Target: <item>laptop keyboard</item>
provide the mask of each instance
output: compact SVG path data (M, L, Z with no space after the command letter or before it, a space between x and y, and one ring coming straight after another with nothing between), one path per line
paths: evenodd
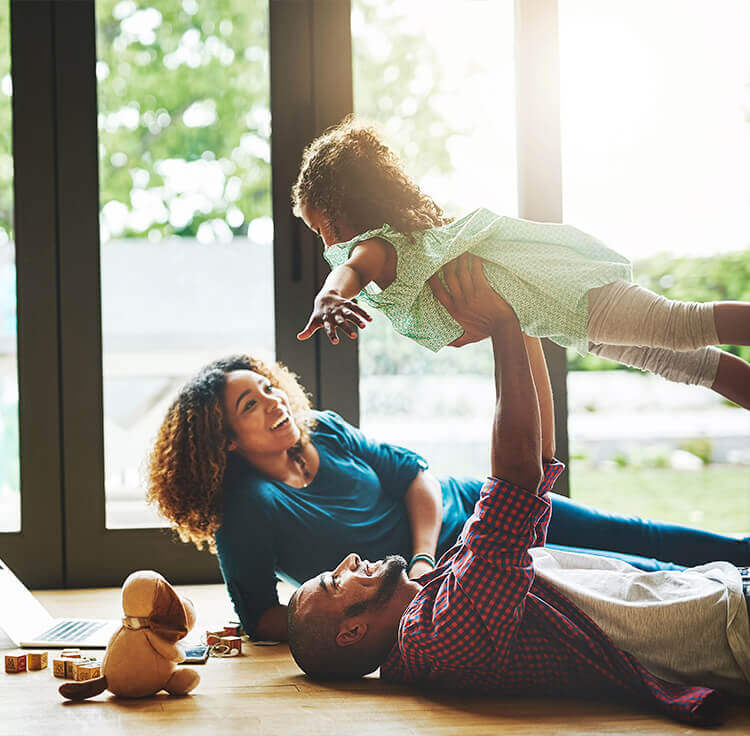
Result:
M87 638L93 633L106 626L106 622L64 620L34 638L40 641L61 642L76 640L80 641Z

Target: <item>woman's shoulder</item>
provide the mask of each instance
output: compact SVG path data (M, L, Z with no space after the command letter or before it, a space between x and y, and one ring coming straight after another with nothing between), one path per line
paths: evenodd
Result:
M315 426L311 434L313 440L323 437L335 437L339 438L348 434L352 431L351 425L337 413L331 410L312 411L315 419Z

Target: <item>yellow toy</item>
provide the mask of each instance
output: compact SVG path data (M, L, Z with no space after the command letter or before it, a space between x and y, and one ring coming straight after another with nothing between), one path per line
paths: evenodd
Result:
M151 696L162 690L174 695L185 695L196 687L201 677L194 669L175 666L184 659L184 653L178 643L195 625L195 607L189 599L180 597L162 575L153 571L138 571L128 577L123 586L122 596L124 616L122 627L111 637L102 664L100 677L81 682L72 682L61 685L59 691L66 699L81 700L98 695L106 689L118 697L135 698Z

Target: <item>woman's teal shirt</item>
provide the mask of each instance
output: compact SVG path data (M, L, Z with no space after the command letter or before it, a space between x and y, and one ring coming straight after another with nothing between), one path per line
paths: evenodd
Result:
M317 424L310 437L320 456L319 472L308 487L300 489L264 477L243 461L233 457L227 468L224 484L223 522L215 536L221 570L233 603L245 630L251 635L263 611L278 604L276 577L296 585L332 567L352 551L373 562L390 554L400 554L408 560L411 556L411 531L403 497L419 471L427 467L426 461L416 453L400 447L372 440L331 411L315 412ZM478 497L482 481L474 478L447 478L440 481L443 495L443 520L437 552L438 557L453 544Z

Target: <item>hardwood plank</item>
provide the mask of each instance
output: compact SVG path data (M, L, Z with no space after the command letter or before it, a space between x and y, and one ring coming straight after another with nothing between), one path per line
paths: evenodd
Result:
M196 666L202 680L194 693L181 699L162 695L140 700L119 700L105 693L85 703L64 703L56 690L61 682L48 670L0 676L0 734L39 732L74 733L96 729L98 736L133 733L143 735L171 733L179 729L180 734L257 734L263 736L334 736L353 733L357 736L476 736L558 734L562 736L590 736L604 734L691 734L706 733L620 704L559 699L502 699L412 690L381 682L375 675L352 683L314 683L299 673L285 645L265 647L244 644L242 657L209 660L205 666ZM34 593L53 615L120 618L120 589L90 589L71 591L39 591ZM196 641L203 630L217 628L236 616L223 586L217 585L177 586L178 592L194 600L199 620L189 638ZM732 703L722 734L745 736L750 732L750 708ZM0 655L9 650L10 642L0 640ZM282 590L282 599L286 601L289 589Z

